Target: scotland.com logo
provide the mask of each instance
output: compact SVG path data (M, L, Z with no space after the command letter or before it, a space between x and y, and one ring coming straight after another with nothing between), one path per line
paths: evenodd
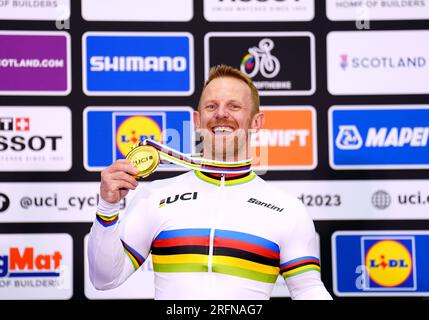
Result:
M429 122L429 106L421 105L403 105L399 106L335 106L329 109L329 138L330 164L333 169L420 169L429 168Z
M120 32L88 32L83 35L83 90L88 95L134 95L138 96L171 95L178 95L187 96L192 94L194 90L193 43L193 36L188 33L154 33L136 32L132 33Z

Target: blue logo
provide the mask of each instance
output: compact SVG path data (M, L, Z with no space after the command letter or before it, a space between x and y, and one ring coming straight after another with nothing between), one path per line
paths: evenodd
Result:
M429 231L341 231L334 233L332 241L333 265L333 275L334 291L337 296L381 296L385 295L404 296L428 295L429 291L429 277L425 274L429 267L429 258L427 254L427 248L429 244Z
M134 33L118 32L114 33L88 32L83 37L83 90L88 95L134 95L139 96L170 95L190 96L194 91L193 48L193 39L190 33L150 33L138 32Z
M192 114L193 114L193 109L189 107L86 107L84 114L84 127L85 131L84 142L84 164L86 169L90 171L96 171L101 170L108 166L118 159L124 159L133 145L148 138L159 142L178 151L188 154L193 153L194 133ZM160 164L159 170L178 170L177 166L166 164Z
M429 106L373 107L364 106L358 107L332 107L329 112L329 128L330 166L335 169L388 169L429 168Z

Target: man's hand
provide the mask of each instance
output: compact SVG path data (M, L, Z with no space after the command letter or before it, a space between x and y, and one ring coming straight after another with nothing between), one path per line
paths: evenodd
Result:
M138 184L136 179L132 176L138 173L138 170L134 167L130 161L123 159L116 161L110 166L105 169L101 172L101 179L100 194L103 199L108 202L113 204L118 202L125 197L128 193L130 189L135 190Z

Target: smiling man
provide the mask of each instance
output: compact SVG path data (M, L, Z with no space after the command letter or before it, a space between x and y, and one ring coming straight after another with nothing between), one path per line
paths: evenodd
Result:
M155 299L269 299L275 283L279 275L283 276L293 299L332 299L321 281L319 260L314 225L301 202L293 196L283 193L269 185L251 170L249 155L249 135L262 127L264 118L259 109L259 95L251 80L239 71L228 66L221 65L212 68L204 87L195 116L195 126L203 138L203 158L209 161L204 165L211 170L193 170L170 179L158 180L146 184L138 191L119 224L119 201L138 186L134 176L138 172L129 161L119 160L102 172L100 191L101 198L90 234L88 251L90 280L97 289L104 290L117 287L142 265L151 252L155 274Z

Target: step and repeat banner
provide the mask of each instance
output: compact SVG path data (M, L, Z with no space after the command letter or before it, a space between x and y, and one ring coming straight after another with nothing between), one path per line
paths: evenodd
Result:
M97 291L88 279L87 238L99 199L100 171L125 155L137 140L152 138L184 153L196 153L198 139L193 126L193 114L210 67L222 63L239 69L252 78L261 95L261 107L266 117L265 127L251 138L252 147L255 151L254 168L261 177L277 188L294 195L304 203L314 220L318 236L323 281L335 299L358 299L362 297L429 297L429 169L429 0L145 0L0 0L0 300L53 299L152 299L154 295L153 272L151 258L121 287L108 291ZM181 174L183 169L170 164L163 164L148 180L161 179ZM280 277L271 297L289 298L288 290ZM124 210L134 195L134 190L120 204Z

